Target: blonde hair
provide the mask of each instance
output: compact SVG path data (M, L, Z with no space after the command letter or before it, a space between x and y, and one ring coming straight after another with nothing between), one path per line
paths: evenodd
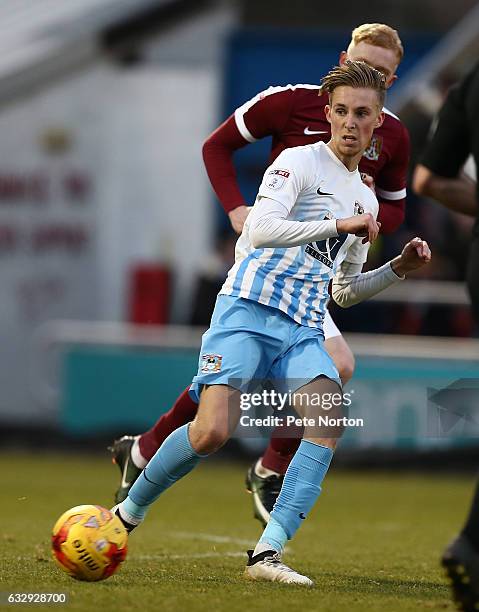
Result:
M373 23L371 24L363 24L355 28L352 32L351 42L349 46L358 44L364 42L376 46L391 49L395 53L399 64L404 56L404 49L400 38L397 31L386 24Z
M380 108L383 106L386 90L386 78L382 73L362 61L353 61L347 60L343 65L335 67L322 78L321 83L322 91L326 91L329 95L329 100L331 101L333 91L338 87L343 86L348 86L354 88L365 88L372 89L377 92Z

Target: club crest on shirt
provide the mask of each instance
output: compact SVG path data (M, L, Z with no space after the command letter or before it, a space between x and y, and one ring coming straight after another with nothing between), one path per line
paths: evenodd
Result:
M364 208L362 204L360 202L356 201L355 200L354 209L354 215L357 215L364 214Z
M282 187L287 179L289 178L290 174L289 170L279 169L274 169L269 171L267 177L266 182L266 186L271 189L278 189Z
M375 135L374 134L367 149L364 151L363 156L372 161L377 161L381 153L383 142L382 137Z
M201 371L204 373L213 373L221 371L222 360L222 356L214 354L202 354Z

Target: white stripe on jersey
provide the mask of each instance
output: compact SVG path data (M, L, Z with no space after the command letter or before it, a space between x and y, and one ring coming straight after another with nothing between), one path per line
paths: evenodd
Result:
M273 271L268 274L263 286L260 296L261 301L267 304L271 299L273 293L275 276L274 271ZM286 250L282 249L285 253L279 263L285 268L289 268L293 263L296 259L301 250L300 247L293 247Z
M297 287L295 287L297 279L293 276L287 276L285 277L279 277L281 281L280 287L282 287L280 295L276 296L274 291L270 301L272 305L287 313L291 312L297 315L298 308L299 304L298 299L299 292Z
M306 261L302 247L289 247L291 248L265 249L258 257L258 250L254 251L255 257L250 253L245 259L237 261L231 270L220 293L250 299L278 309L286 313L299 323L316 327L321 327L323 318L323 312L329 297L327 289L328 284L320 281L329 280L329 274L322 274L316 270L321 266L314 259ZM305 280L304 274L315 274L315 280ZM284 270L293 269L292 276L284 276ZM267 268L269 262L270 269Z
M258 139L253 136L247 127L244 120L244 116L251 107L264 98L273 94L289 90L293 91L297 88L310 89L319 89L319 85L301 84L293 85L289 84L285 86L271 86L267 89L259 93L239 107L235 110L234 115L236 125L240 133L245 140L251 143L255 143Z
M271 263L271 261L275 254L276 249L269 248L261 250L259 256L253 259L249 262L244 274L243 281L241 286L245 293L250 294L256 282L259 282L260 278L258 275L258 268L262 270Z
M404 199L407 194L406 188L396 191L389 191L379 188L381 187L376 186L376 194L380 197L390 200L397 200Z
M388 109L385 107L383 107L382 111L386 114L387 114L392 117L396 119L400 122L402 122L401 121L398 116L397 116Z
M247 128L244 119L244 115L247 111L255 103L252 99L251 101L236 109L234 113L235 121L238 129L243 138L250 143L255 143L258 139L254 138Z
M306 311L306 305L302 302L308 298L309 292L313 287L313 283L310 281L305 281L304 279L300 279L299 290L295 288L295 284L298 279L295 277L287 277L285 281L282 298L280 302L280 309L288 313L290 308L296 313L298 317L302 318ZM314 259L310 257L311 261L305 261L301 268L302 274L309 274L316 263Z

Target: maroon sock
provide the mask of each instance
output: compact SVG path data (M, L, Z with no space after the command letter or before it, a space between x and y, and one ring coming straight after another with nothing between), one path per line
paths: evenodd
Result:
M141 455L148 461L151 459L163 442L171 433L179 427L193 420L196 415L198 405L193 401L189 395L189 386L179 396L170 410L161 416L150 430L141 435L139 442L139 447Z
M280 474L285 474L290 462L298 447L302 438L303 428L278 426L274 430L268 446L261 460L263 467L274 471ZM286 436L295 436L293 437L284 437Z

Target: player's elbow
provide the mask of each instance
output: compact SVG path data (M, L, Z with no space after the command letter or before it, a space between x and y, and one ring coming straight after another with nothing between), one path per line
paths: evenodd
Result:
M203 161L207 161L211 152L215 149L214 137L214 133L207 137L202 146L202 151Z
M355 304L357 303L353 301L350 301L342 296L334 296L333 294L333 299L336 304L341 308L345 309L349 308Z
M413 175L412 184L413 191L418 195L427 196L433 195L434 189L434 175L429 169L419 163L416 167Z
M331 293L332 297L334 301L339 307L344 308L348 308L352 306L358 302L352 298L352 293L349 287L333 283Z

